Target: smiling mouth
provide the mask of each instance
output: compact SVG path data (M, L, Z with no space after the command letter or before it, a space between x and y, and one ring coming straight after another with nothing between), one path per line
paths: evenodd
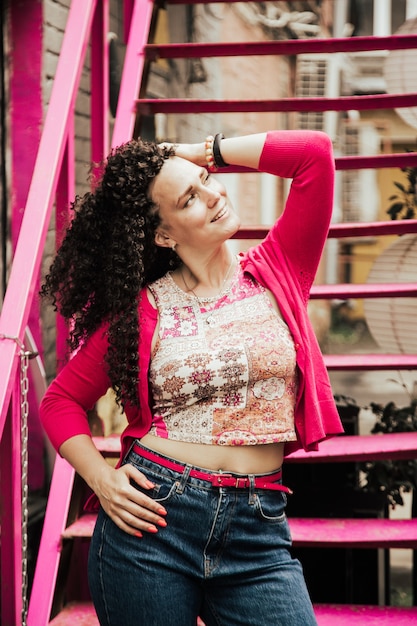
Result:
M211 221L212 224L214 222L221 218L225 214L227 210L225 206L224 208L219 211Z

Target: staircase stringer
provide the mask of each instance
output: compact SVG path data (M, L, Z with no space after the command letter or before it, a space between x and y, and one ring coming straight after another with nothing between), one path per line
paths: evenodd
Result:
M27 626L44 626L48 624L54 596L54 591L57 578L61 551L61 538L66 526L71 501L75 475L75 471L66 460L57 455L54 467L46 511L38 558L29 605L27 620Z
M147 69L149 61L146 60L145 47L148 43L150 33L152 33L157 12L153 0L135 0L133 9L125 58L123 69L116 115L111 144L112 149L133 138L137 116L135 104L137 98L144 88L144 79L147 75Z
M1 617L12 623L20 623L22 602L22 534L21 530L22 506L19 487L22 473L21 467L9 472L15 466L13 457L19 445L16 439L20 433L20 408L17 382L20 347L23 343L33 295L36 289L44 244L60 169L68 136L68 123L74 108L75 96L82 70L96 0L73 0L67 23L67 35L64 40L36 160L2 309L0 323L0 436L3 440L3 433L13 433L13 440L10 446L5 446L2 461L4 473L13 484L10 490L7 485L0 485L4 510L9 512L11 519L3 528L2 539L1 570L12 572L10 586L1 592Z
M65 460L58 456L55 462L43 529L29 605L27 620L27 626L46 626L54 609L54 601L59 583L59 570L62 552L62 535L68 523L68 517L75 490L74 482L75 472ZM146 87L147 71L149 63L145 58L144 48L152 34L158 9L151 0L134 0L132 13L127 13L130 23L129 34L124 64L112 140L112 148L129 140L133 135L136 119L135 100ZM94 2L90 2L88 21L83 32L82 43L75 54L73 43L70 57L65 44L66 40L73 40L73 33L70 15L68 22L56 77L54 91L59 90L60 78L60 65L65 65L65 60L74 59L77 53L78 80L80 75L93 19L96 25L96 36L100 37L105 30L107 22L107 15L97 15L98 11L94 12ZM106 155L100 152L106 142L106 134L99 131L104 122L102 115L106 109L104 92L106 87L106 78L100 75L99 67L95 66L94 82L92 89L92 99L101 111L101 119L92 125L92 141L95 145L96 162ZM67 180L68 151L66 147L69 142L73 149L73 126L71 114L74 110L63 111L62 128L66 130L67 136L59 160L57 157L53 176L56 174L48 195L49 209L57 186L63 162L65 169L62 184L65 198L69 201L68 186L72 182ZM79 5L84 0L79 0L70 8L74 23L81 18ZM74 81L69 102L74 102L78 81ZM92 57L99 65L99 56L97 52ZM51 117L53 114L53 95L50 104ZM108 0L103 0L104 5L108 6ZM38 155L38 162L41 158L41 149ZM36 181L36 169L33 182ZM73 187L76 182L72 179ZM51 175L51 171L44 168Z

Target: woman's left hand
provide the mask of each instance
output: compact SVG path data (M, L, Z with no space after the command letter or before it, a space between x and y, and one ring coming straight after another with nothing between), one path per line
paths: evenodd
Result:
M205 142L190 144L181 143L177 144L173 144L168 142L164 142L158 145L162 147L166 147L175 149L175 155L179 157L187 160L195 164L203 167L207 166Z

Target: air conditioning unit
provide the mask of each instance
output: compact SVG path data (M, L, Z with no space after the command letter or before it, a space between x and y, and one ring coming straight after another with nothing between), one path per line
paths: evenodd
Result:
M378 213L378 185L376 171L372 169L363 169L359 170L342 170L341 195L342 222L361 222L376 221ZM343 120L340 129L340 145L342 154L349 156L377 155L380 150L380 135L371 123L357 121Z
M297 58L295 85L295 96L300 99L312 97L316 98L321 97L338 98L341 94L341 87L343 74L344 56L340 54L323 55L317 54L300 54ZM338 113L334 111L317 112L313 111L297 112L296 125L298 129L311 130L323 130L334 140L337 134Z
M365 51L363 52L357 52L347 55L348 57L350 66L349 79L350 90L352 94L377 94L386 92L386 82L383 73L384 63L387 56L387 51Z

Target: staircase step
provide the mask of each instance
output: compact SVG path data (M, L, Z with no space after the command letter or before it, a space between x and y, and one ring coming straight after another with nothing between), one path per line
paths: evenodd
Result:
M294 546L299 547L348 548L398 548L417 549L417 519L396 519L378 518L374 519L344 518L289 518L289 523Z
M410 34L404 34L393 37L369 37L325 38L313 38L281 40L230 42L194 42L188 43L148 44L143 47L147 59L153 61L164 58L210 58L214 57L264 55L279 55L312 54L316 53L323 54L331 52L351 52L392 49L404 49L417 47L416 39ZM167 0L172 4L195 3L188 0Z
M308 110L316 112L337 111L346 111L352 108L359 110L372 110L411 105L416 102L417 93L402 95L395 95L383 94L368 96L342 96L335 98L316 97L269 99L227 99L195 99L191 98L183 99L141 99L136 101L136 111L141 114L152 115L157 113L174 114L257 112L261 113L274 112L290 112L305 111L306 105L310 105Z
M314 605L318 626L409 626L412 624L417 624L417 607L376 606L354 605Z
M314 609L317 618L318 626L365 626L408 626L413 623L417 623L417 607L409 607L350 605L315 605ZM92 603L72 603L68 605L50 622L50 626L100 626Z
M294 546L299 547L324 547L333 548L338 547L361 548L417 548L417 519L393 519L379 518L375 519L339 518L289 518L289 522ZM62 539L87 538L92 536L96 518L96 514L85 514L65 529L62 535Z
M286 457L286 462L316 463L321 462L362 462L368 460L407 460L417 457L417 432L404 432L379 435L346 435L336 436L320 443L318 451L308 452L297 450ZM106 437L93 437L94 442L97 447L105 456L118 457L120 453L120 435L113 435Z
M91 513L83 515L74 522L67 527L62 534L62 539L87 538L91 537L94 529L95 522L97 517L96 514L89 514Z
M399 432L401 433L361 435L344 435L336 436L320 443L318 451L308 452L300 449L286 456L286 463L295 462L309 463L330 462L361 462L369 460L405 460L417 458L417 432Z
M413 233L417 233L417 219L413 220L407 220L372 222L365 223L357 222L332 224L329 229L328 238L356 238L360 236L362 238ZM236 239L263 239L267 234L270 228L268 225L242 225L233 237ZM336 169L345 169L347 163L351 164L351 161L347 162L343 156L336 159ZM348 157L350 159L357 157Z
M343 299L356 298L403 297L413 297L417 296L417 282L412 283L400 283L351 284L337 284L339 285L329 284L313 285L310 293L310 297L316 299Z
M49 622L49 626L99 626L99 621L93 606L92 602L83 602L77 603L75 602L67 604L64 608L53 620Z
M107 457L118 458L120 454L121 449L120 434L115 434L105 437L93 437L93 441L98 449L103 455Z
M412 370L417 369L417 355L413 354L353 354L349 355L345 354L328 354L323 356L327 369L334 371L348 371L353 370L357 371L370 370L376 371L399 370Z

